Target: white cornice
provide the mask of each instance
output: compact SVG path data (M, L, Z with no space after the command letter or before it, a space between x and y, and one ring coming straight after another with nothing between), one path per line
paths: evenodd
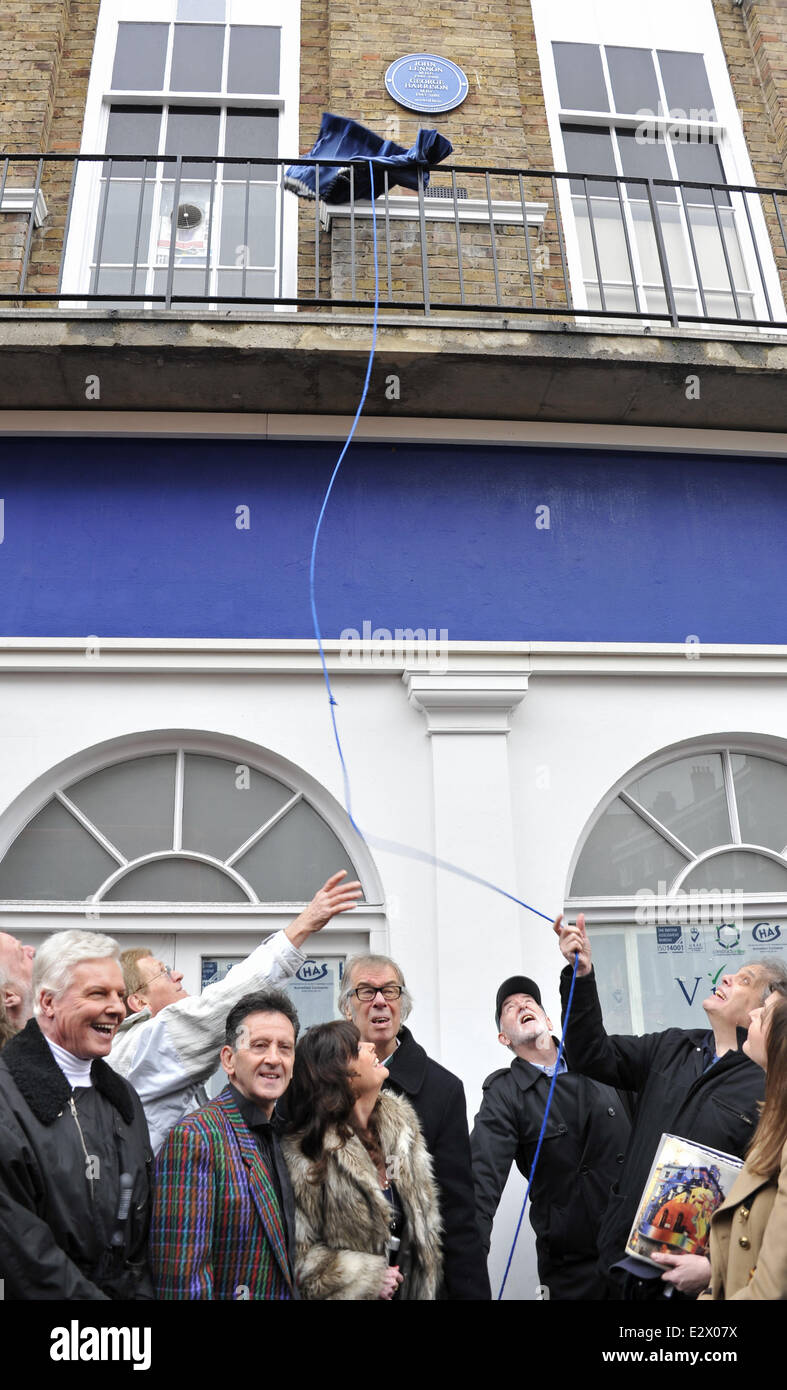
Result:
M509 733L512 710L522 701L527 690L528 678L526 674L467 673L423 674L406 671L403 677L411 704L426 715L428 735L462 733L505 734Z
M711 677L767 677L787 679L787 645L554 642L481 642L441 641L437 652L422 657L411 643L358 641L348 656L346 644L334 638L322 643L331 676L404 676L416 692L447 678L449 684L492 679L515 691L530 676L593 676L694 678ZM96 678L129 674L305 675L322 674L317 643L312 639L99 638L87 635L80 638L0 637L0 673L69 673Z

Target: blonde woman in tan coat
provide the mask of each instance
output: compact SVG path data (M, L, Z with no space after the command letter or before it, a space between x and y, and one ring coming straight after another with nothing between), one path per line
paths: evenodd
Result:
M663 1278L685 1293L699 1292L702 1300L787 1300L787 996L780 985L768 997L762 1008L754 1010L743 1050L767 1072L765 1100L756 1134L744 1165L729 1194L713 1215L708 1259L701 1256L664 1255L657 1258L667 1271Z

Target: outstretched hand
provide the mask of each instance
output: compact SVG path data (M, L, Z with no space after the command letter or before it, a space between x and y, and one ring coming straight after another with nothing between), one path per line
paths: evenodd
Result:
M554 931L558 936L561 953L573 967L575 954L579 953L579 961L576 974L581 977L590 973L592 963L591 948L588 936L585 927L585 919L584 914L580 913L574 926L568 925L562 927L563 915L559 914L554 923Z
M336 915L354 908L358 899L363 898L363 892L359 881L342 882L346 877L346 871L342 870L331 876L299 915L286 929L286 934L295 947L300 947L307 938L321 929Z

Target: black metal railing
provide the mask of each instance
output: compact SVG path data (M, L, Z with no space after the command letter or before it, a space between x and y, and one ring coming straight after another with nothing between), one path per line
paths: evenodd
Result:
M0 305L71 310L102 305L117 312L153 311L346 310L368 316L374 303L375 261L380 311L420 315L447 313L664 323L673 326L707 324L787 329L784 293L787 282L787 189L558 171L460 165L436 168L427 188L421 171L414 193L397 190L386 176L375 206L355 196L356 176L364 162L296 159L315 168L317 196L310 204L285 187L285 159L126 154L69 155L6 155L0 164ZM328 206L318 197L321 171L348 168L346 203Z

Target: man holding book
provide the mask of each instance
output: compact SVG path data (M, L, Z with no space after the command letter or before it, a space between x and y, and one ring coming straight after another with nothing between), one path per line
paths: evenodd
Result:
M741 1051L753 1009L760 1007L772 984L787 974L781 962L764 960L723 976L716 988L703 1002L710 1029L671 1029L638 1037L605 1034L583 914L578 915L575 926L562 926L562 915L554 923L562 954L569 963L561 975L561 995L565 1011L575 954L579 953L574 998L566 1032L566 1048L574 1066L587 1076L634 1094L636 1101L631 1139L617 1185L600 1226L599 1253L610 1273L610 1296L631 1299L662 1298L667 1293L656 1269L651 1280L625 1258L625 1245L663 1132L742 1158L753 1136L764 1091L763 1071Z

